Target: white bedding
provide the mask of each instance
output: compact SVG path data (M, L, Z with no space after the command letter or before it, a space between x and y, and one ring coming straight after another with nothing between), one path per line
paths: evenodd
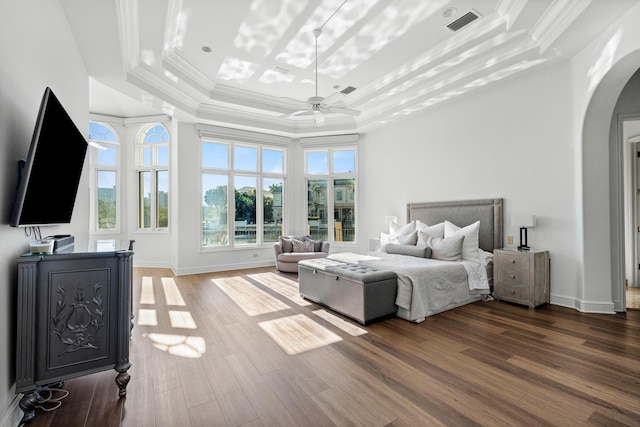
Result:
M481 299L485 295L491 293L486 272L486 266L491 260L492 254L483 251L480 263L469 261L445 261L404 255L388 254L384 252L368 252L366 253L338 253L330 255L329 258L341 261L361 264L387 271L394 271L398 277L398 288L396 302L398 309L397 316L415 322L422 322L428 316Z

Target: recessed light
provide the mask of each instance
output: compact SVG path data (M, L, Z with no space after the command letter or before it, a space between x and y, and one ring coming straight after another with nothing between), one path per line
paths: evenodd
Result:
M204 46L201 48L203 52L208 53L209 53L213 50L208 46Z
M456 14L457 13L457 9L454 7L449 7L451 8L447 8L442 14L442 17L447 18L448 18Z
M340 88L340 85L337 85L337 84L333 86L333 89L337 89L336 90Z

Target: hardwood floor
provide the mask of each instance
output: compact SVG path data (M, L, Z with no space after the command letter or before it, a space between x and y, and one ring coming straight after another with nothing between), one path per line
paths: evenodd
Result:
M613 315L582 314L574 310L548 305L534 310L502 302L479 302L427 318L421 325L394 318L363 327L301 299L297 293L297 275L283 275L270 268L175 277L166 269L134 269L134 304L136 317L131 344L131 380L126 398L118 399L114 370L69 380L63 385L70 393L59 408L48 413L39 410L31 426L376 426L640 426L640 310Z

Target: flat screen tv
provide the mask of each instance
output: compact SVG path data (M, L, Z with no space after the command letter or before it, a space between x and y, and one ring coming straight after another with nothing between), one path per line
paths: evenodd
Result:
M47 87L42 98L27 159L20 162L18 191L10 225L14 227L35 227L70 223L87 149L87 142L50 88Z

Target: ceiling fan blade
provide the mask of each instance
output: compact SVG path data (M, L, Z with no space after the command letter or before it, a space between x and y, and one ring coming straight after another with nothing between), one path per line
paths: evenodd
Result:
M306 115L310 114L310 111L307 107L306 109L302 109L292 112L281 115L280 118L286 118L294 116Z
M295 116L302 116L313 115L314 113L312 110L308 109L304 110L303 110L296 112Z
M346 96L346 95L341 92L336 92L324 99L323 104L330 106L335 104L344 105L344 100Z
M328 107L327 110L332 113L344 114L349 115L356 116L360 115L361 112L358 110L348 108L336 107Z
M279 116L281 118L285 118L303 116L314 115L313 111L307 108L308 109L303 109L299 110L289 113Z
M302 109L307 107L309 102L287 97L280 97L279 99L286 102L290 104L294 104L295 108Z

